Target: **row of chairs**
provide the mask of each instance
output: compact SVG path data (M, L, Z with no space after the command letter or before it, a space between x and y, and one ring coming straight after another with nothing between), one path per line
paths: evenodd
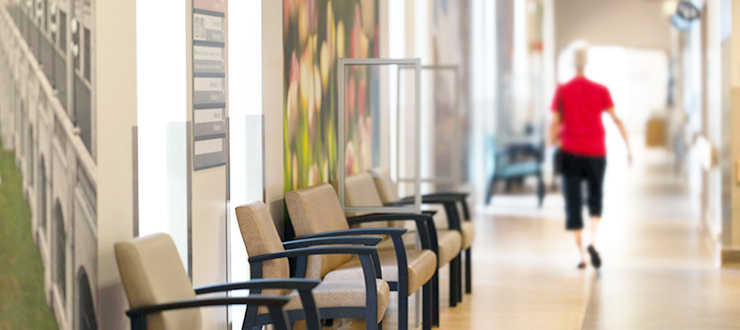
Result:
M193 307L239 304L248 306L242 329L254 329L272 323L279 329L289 329L294 321L306 321L307 329L320 329L322 319L357 319L342 328L381 329L392 290L398 292L398 329L408 329L409 297L422 290L422 325L425 330L439 324L439 268L450 264L450 307L462 301L463 277L467 293L471 293L471 248L475 233L466 202L466 195L461 193L440 193L422 196L422 203L441 205L445 212L426 211L422 214L345 214L340 204L335 188L328 183L285 193L286 205L298 239L282 242L267 208L263 202L253 201L236 209L237 219L249 257L252 281L225 284L193 289L173 242L167 235L159 234L116 245L115 250L123 283L131 309L128 314L132 321L132 329L200 329L200 310ZM402 198L386 170L372 170L347 177L345 183L345 201L348 206L392 206L413 204L413 197ZM250 289L250 296L241 298L196 299L196 295ZM296 261L293 275L288 259ZM465 256L466 272L463 276L462 261Z

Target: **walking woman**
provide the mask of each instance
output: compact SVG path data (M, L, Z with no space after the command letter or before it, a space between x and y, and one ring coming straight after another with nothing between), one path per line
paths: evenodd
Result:
M630 164L632 160L627 133L621 120L617 117L609 90L604 86L587 79L584 75L588 54L588 47L585 43L575 47L575 63L577 74L572 80L558 87L552 105L554 117L550 131L550 142L560 146L560 156L555 160L561 162L563 189L565 200L566 230L573 232L580 257L578 268L585 268L586 264L582 239L584 224L583 217L582 180L588 181L588 205L592 230L591 241L587 248L592 265L596 268L601 267L601 259L595 247L596 230L602 215L603 195L603 187L606 165L605 129L602 120L602 113L607 112L618 128L627 146L629 160Z

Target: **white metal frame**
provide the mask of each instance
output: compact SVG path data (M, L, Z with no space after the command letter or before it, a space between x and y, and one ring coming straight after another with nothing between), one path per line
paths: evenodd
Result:
M415 159L414 166L415 178L413 179L415 190L414 206L402 207L347 207L345 203L345 185L346 169L343 165L346 156L345 151L346 140L345 133L345 67L350 66L390 66L395 65L401 68L405 66L413 67L415 72L415 92L414 90L415 106L414 112L416 117L414 128L415 145L421 140L421 121L419 120L421 112L420 82L421 80L421 62L419 58L411 59L351 59L341 58L338 63L338 80L339 84L338 97L338 142L341 143L338 147L338 158L339 162L338 171L338 193L341 206L345 212L358 213L421 213L421 175L420 177L421 152L420 148L414 148L414 155Z
M461 173L459 160L460 156L460 145L461 140L460 127L461 110L460 101L460 90L459 65L423 65L420 70L453 72L454 76L454 83L455 89L454 104L455 106L454 113L456 124L453 133L453 145L456 146L453 150L452 161L452 167L453 173L452 177L437 177L431 176L427 178L421 178L421 182L433 184L450 184L457 188L460 184ZM396 173L400 173L400 146L396 146ZM400 97L396 103L397 110L396 112L397 120L400 124ZM414 182L413 178L398 177L398 182ZM397 78L397 89L400 96L401 75L399 74ZM398 125L396 134L400 137L400 125ZM409 67L399 67L399 71L405 69L409 69ZM421 176L420 171L416 176ZM396 142L400 144L400 138ZM416 120L420 120L419 116Z

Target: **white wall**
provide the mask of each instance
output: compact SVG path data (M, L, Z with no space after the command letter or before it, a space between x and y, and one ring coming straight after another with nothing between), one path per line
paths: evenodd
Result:
M124 313L127 306L114 255L113 243L131 239L133 235L133 193L132 128L137 122L136 59L136 7L134 1L96 1L96 44L97 60L96 64L97 82L97 139L99 147L97 160L98 168L97 176L98 246L98 268L100 329L120 330L128 328L128 321Z
M635 48L656 48L668 51L670 45L669 31L671 27L669 21L663 14L662 1L632 0L554 0L556 48L558 52L572 42L579 39L586 39L593 45L619 45Z
M138 183L139 237L161 232L169 234L174 240L186 269L188 269L187 206L187 134L186 130L187 110L187 92L186 35L185 27L187 14L185 2L174 2L137 0L137 83Z
M283 97L284 82L283 69L283 28L282 1L262 0L262 56L263 60L262 69L262 107L265 123L265 165L265 188L266 202L270 208L272 216L278 230L282 235L284 224L284 152Z

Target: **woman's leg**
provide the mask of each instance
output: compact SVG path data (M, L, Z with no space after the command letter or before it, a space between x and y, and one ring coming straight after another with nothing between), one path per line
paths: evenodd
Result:
M566 230L572 231L580 257L580 263L585 262L582 240L583 219L582 214L581 167L579 163L580 159L570 155L565 155L563 158L563 192L565 199L566 223Z
M596 267L600 267L601 263L600 257L595 248L597 230L602 216L603 202L603 186L606 166L606 162L605 158L594 158L589 160L589 166L587 167L586 176L588 182L589 196L588 204L590 216L591 236L591 243L588 250L591 256L592 262Z

